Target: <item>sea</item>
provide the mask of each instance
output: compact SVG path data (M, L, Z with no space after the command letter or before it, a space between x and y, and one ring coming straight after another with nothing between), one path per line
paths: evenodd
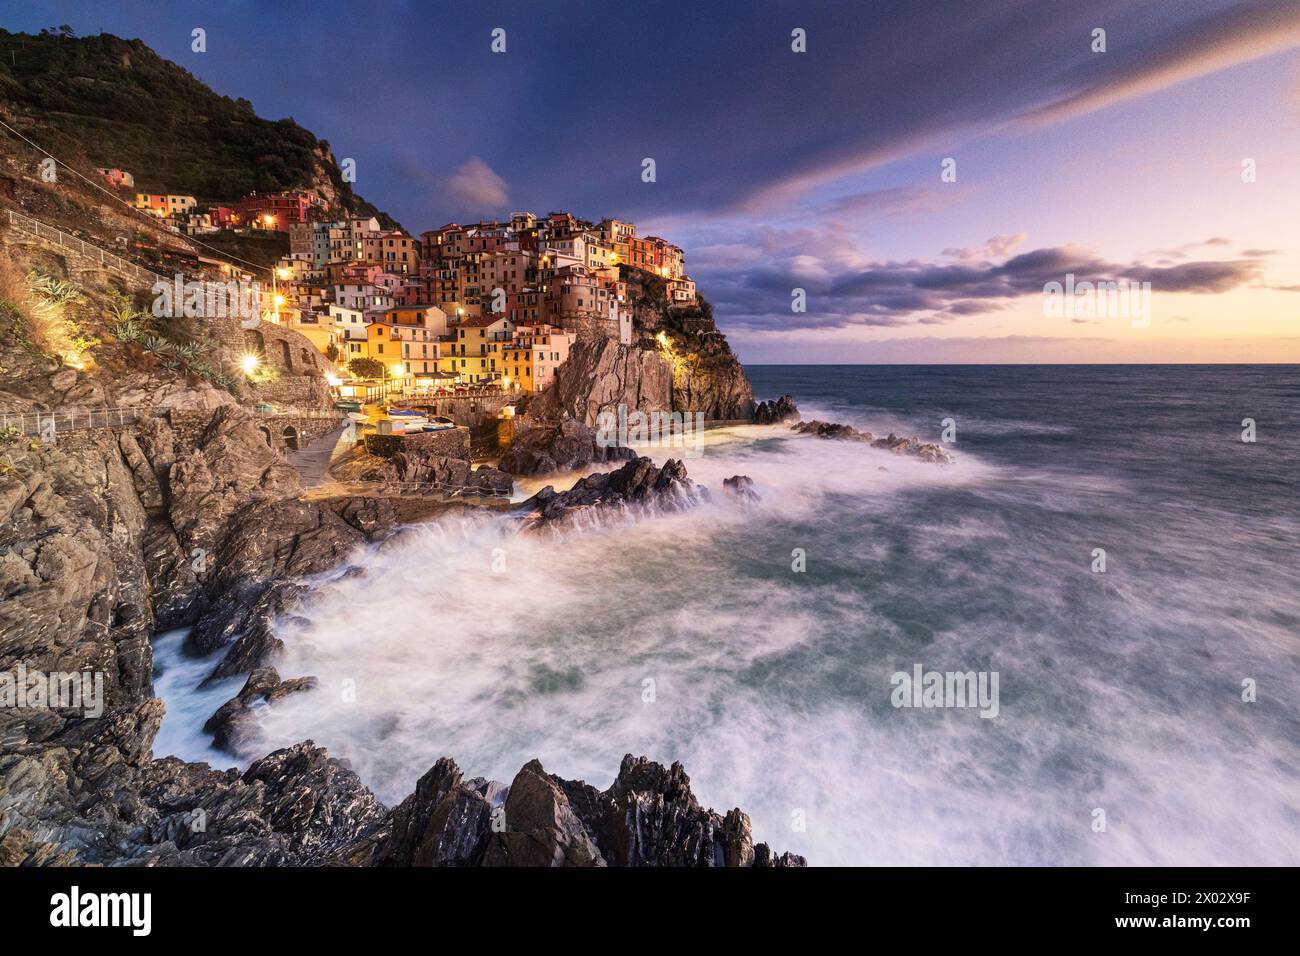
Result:
M509 519L488 515L419 524L353 557L365 574L324 574L298 616L279 625L288 650L280 674L318 676L320 687L256 710L257 738L238 759L212 751L201 723L242 685L239 678L198 689L215 660L186 659L178 631L155 640L156 691L168 705L154 754L238 764L307 738L345 759L386 804L399 802L439 756L453 756L466 775L507 780L532 757L550 772L608 787L626 753L683 764L702 805L748 812L756 839L820 865L1284 865L1300 858L1300 366L826 366L748 366L757 397L794 396L804 416L943 443L956 460L948 466L766 425L713 429L686 469L712 496L690 512L616 517L545 536L519 536ZM996 708L974 706L959 694L906 692L901 677L934 674L996 681ZM723 478L749 475L760 498L747 503L723 492ZM681 456L678 448L641 448L655 459Z

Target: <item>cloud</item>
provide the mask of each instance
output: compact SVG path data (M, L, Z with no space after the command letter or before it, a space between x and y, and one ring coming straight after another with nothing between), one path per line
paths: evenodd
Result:
M1069 274L1077 281L1150 283L1153 293L1220 294L1259 280L1264 264L1261 259L1249 257L1220 260L1198 260L1166 265L1134 261L1126 263L1111 262L1078 245L1043 247L1003 258L977 256L970 250L945 250L945 255L962 261L855 261L841 252L834 263L820 254L825 236L811 240L800 254L769 255L747 269L710 275L702 287L731 327L750 329L801 329L937 325L996 312L1025 296L1042 296L1047 282L1065 283ZM1014 250L1023 240L1022 233L991 238L978 252ZM805 289L809 310L802 313L787 312L794 288Z
M502 209L507 203L506 182L476 155L456 169L447 179L446 188L455 210L489 213Z
M1032 123L1050 122L1087 113L1248 61L1266 57L1300 45L1300 5L1293 0L1255 0L1232 7L1216 10L1148 45L1139 56L1115 57L1120 65L1104 73L1103 77L1028 113L1023 119ZM1088 69L1082 66L1077 72L1081 77Z
M1002 235L991 237L979 248L950 248L943 250L943 255L963 260L972 260L982 258L1000 258L1005 257L1025 242L1028 234L1022 232L1012 235Z

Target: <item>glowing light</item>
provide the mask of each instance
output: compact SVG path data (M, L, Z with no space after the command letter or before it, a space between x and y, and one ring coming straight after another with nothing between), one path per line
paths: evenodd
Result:
M342 380L338 376L328 372L326 376L327 383L330 387L337 388L342 384Z
M285 297L280 294L275 294L273 301L277 308L285 304Z
M403 375L403 367L402 363L394 363L391 367L391 374L399 377Z
M291 278L292 274L292 270L286 267L279 267L276 271L279 279L284 280Z
M266 214L261 218L266 226L269 227L273 225L275 221L275 216L270 214Z
M241 366L245 375L250 375L255 371L259 364L259 360L257 356L250 354L242 356L241 362Z

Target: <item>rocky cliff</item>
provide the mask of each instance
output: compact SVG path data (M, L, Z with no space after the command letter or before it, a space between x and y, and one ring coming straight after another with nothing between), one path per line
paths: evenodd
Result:
M676 411L689 414L702 413L706 420L750 420L755 406L752 389L742 367L714 321L711 308L702 298L698 307L669 309L664 303L662 280L631 272L628 276L635 341L627 346L605 338L580 340L557 371L555 383L528 408L530 417L554 419L569 416L593 426L603 411L616 412L620 403L630 411Z

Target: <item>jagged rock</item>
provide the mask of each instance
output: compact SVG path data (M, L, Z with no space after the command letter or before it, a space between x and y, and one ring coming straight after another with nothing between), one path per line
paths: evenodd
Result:
M810 434L820 438L859 442L869 442L873 448L883 449L898 455L910 455L930 463L952 464L955 458L939 444L923 442L917 438L902 438L891 432L886 438L875 438L870 432L860 431L848 425L813 420L799 422L792 426L792 430L801 434Z
M481 861L488 837L493 804L485 793L462 784L462 774L450 758L441 758L417 783L416 790L393 811L387 833L369 862L373 865L396 866L453 866L476 865Z
M258 668L250 673L244 686L237 695L222 705L204 724L203 731L213 734L213 747L237 756L252 731L252 717L250 710L258 701L272 704L290 694L314 688L318 685L317 678L309 676L282 681L274 668L269 666Z
M598 443L595 429L572 418L540 421L530 419L529 427L515 438L499 461L500 468L511 474L525 476L546 475L583 468L595 463L611 461L630 460L637 456L629 447Z
M504 809L504 831L491 833L482 862L484 866L527 866L531 867L574 866L605 866L605 862L587 830L572 809L564 792L545 772L540 762L534 759L521 769L510 786Z
M905 454L917 457L924 461L943 464L952 464L954 460L952 454L938 444L923 442L916 438L903 438L891 433L886 438L878 439L872 442L873 447L884 449L899 455Z
M874 436L869 432L859 431L851 426L837 423L829 423L817 420L799 422L792 426L792 430L801 434L810 434L820 438L862 442L871 442Z
M616 471L593 473L578 481L567 491L558 493L549 485L519 506L518 511L524 530L535 530L548 525L574 521L578 516L598 511L618 511L631 506L654 507L669 510L680 510L707 498L707 490L699 487L688 477L682 460L669 459L661 468L646 456L629 462Z
M784 395L774 401L764 401L755 408L754 415L754 423L760 425L781 424L791 421L799 422L800 412L791 395Z
M724 490L744 500L755 501L759 499L752 480L749 476L737 475L723 480Z
M571 348L568 359L557 369L554 383L529 406L529 416L538 420L558 421L569 418L590 427L597 425L601 412L617 413L618 405L625 405L628 411L672 410L673 404L674 368L661 352L604 338L590 339L583 337Z

